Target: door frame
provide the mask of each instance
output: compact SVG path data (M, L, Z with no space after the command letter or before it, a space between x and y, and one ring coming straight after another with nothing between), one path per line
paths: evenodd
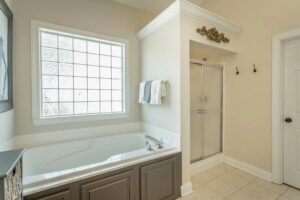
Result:
M283 183L284 176L283 171L283 150L284 152L283 145L283 117L284 112L283 107L284 100L283 91L284 77L283 71L284 73L283 56L283 50L284 42L290 40L295 39L300 37L300 29L296 29L291 31L286 32L273 36L272 41L272 182L279 184Z

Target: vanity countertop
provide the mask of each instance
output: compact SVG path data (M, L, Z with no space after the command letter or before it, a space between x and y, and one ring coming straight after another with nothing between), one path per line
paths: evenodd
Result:
M0 152L0 179L6 177L12 171L19 160L22 156L24 152L24 149L17 149L19 150L15 150Z

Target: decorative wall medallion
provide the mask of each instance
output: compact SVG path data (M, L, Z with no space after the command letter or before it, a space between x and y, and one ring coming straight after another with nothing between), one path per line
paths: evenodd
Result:
M209 40L217 42L217 43L221 43L221 42L225 43L229 43L230 39L226 37L225 36L223 32L219 33L219 32L216 28L212 28L207 30L207 29L204 25L202 28L198 28L196 31L203 36L206 36Z

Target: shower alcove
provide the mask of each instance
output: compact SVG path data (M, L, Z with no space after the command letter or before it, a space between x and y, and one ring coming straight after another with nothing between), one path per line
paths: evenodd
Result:
M163 103L159 106L141 105L141 114L145 129L152 129L166 133L172 133L176 135L180 138L180 148L182 152L182 179L181 194L184 196L192 192L192 184L190 180L191 176L223 160L224 123L226 125L226 106L225 102L226 98L226 85L225 76L228 69L236 69L230 63L237 53L239 36L242 28L228 20L190 2L185 0L177 0L141 30L137 35L140 40L141 72L141 81L158 79L163 80L167 80L167 97L163 99ZM214 28L228 38L230 42L217 42L210 40L204 35L199 34L196 29L204 27L208 30Z

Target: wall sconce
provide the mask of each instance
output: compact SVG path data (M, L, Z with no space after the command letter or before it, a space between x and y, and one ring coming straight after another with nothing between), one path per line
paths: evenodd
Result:
M253 64L253 72L256 73L257 71L256 64Z

